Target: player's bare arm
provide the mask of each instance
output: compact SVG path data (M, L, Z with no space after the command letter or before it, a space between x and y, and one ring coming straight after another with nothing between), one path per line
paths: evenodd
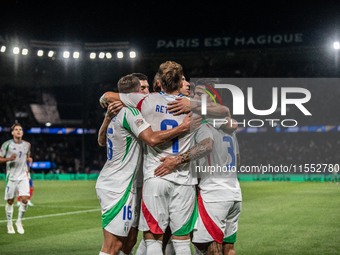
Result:
M117 115L123 106L123 104L119 101L115 101L117 102L110 103L108 107L107 111L102 124L98 133L98 144L101 146L105 146L106 144L106 135L108 126L113 118Z
M100 98L99 102L102 107L103 108L107 107L110 103L114 102L119 101L121 102L119 95L119 93L112 92L108 91L110 92L105 92ZM125 105L123 104L122 102L123 105L124 107Z
M172 157L168 156L160 159L163 163L155 169L154 175L161 177L175 170L178 165L199 159L209 154L213 149L213 141L211 138L207 138L196 144L186 152L176 157Z
M34 163L33 162L33 158L29 155L31 154L30 149L27 154L27 157L26 162L30 164Z
M187 113L191 111L192 111L198 114L201 114L201 106L200 102L196 101L190 101L190 99L182 97L178 97L175 101L169 102L168 105L167 110L175 115L179 115L183 113ZM210 115L216 117L226 117L224 116L230 117L230 112L229 108L223 105L219 105L219 104L215 105L214 103L207 103L207 115Z
M10 158L6 158L0 157L0 163L5 163L9 161L12 161L16 159L16 154L12 154Z
M149 128L148 128L139 134L138 138L140 139L150 146L153 147L158 146L166 142L167 142L176 137L180 134L184 132L189 131L191 127L191 129L195 129L199 127L202 119L200 116L196 116L192 117L190 112L184 119L182 123L178 126L169 130L159 131L153 132L150 126Z

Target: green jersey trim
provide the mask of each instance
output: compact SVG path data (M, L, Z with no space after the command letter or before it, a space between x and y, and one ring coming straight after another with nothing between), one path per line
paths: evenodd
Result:
M10 144L12 140L7 140L9 141L6 141L4 145L5 145L6 149L5 150L6 152L4 156L5 158L9 149ZM6 187L9 180L9 178L11 171L11 165L9 165L9 168L7 172L8 172L6 178L6 183L5 185Z
M212 125L207 121L207 120L203 118L201 122L201 125L206 124Z
M197 194L196 192L195 203L195 204L193 212L190 218L185 225L183 225L180 229L173 233L173 235L179 236L183 236L188 234L193 231L195 225L198 217L198 205L197 198Z
M140 113L138 109L136 108L128 107L128 109L132 112L133 116L136 116Z
M127 155L129 151L130 146L132 142L132 138L127 136L126 139L126 146L125 153L123 157L122 162L123 162Z
M122 197L114 207L113 207L102 215L102 228L104 229L117 215L122 209L124 206L130 194L135 174L139 164L139 158L138 156L137 164L132 177L128 186Z
M126 118L126 111L124 114L123 123L123 127L127 130L131 132L131 129Z
M8 183L11 170L9 168L8 173L6 177L6 182L5 186L7 187L7 183Z
M236 238L237 230L234 234L223 239L223 242L226 243L235 243L236 242Z
M5 150L5 154L4 156L5 158L9 149L10 144L12 140L9 140L4 143L4 147L6 147Z

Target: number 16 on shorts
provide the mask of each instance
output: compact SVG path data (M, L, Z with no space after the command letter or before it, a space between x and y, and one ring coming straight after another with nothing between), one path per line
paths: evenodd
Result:
M124 205L126 206L123 207L123 220L126 220L126 218L129 220L133 219L132 218L132 213L130 204L129 206Z

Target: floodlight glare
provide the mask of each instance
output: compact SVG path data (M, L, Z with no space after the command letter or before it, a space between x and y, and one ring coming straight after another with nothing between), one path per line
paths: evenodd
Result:
M80 53L78 52L74 52L73 54L73 58L78 59L80 55Z
M123 56L123 52L117 52L117 58L121 58L119 59L123 58L124 54Z
M48 56L49 57L53 57L54 53L54 51L49 51Z
M20 51L19 47L14 47L13 50L14 55L15 54L19 54Z
M136 58L136 52L134 51L130 51L129 55L131 59L132 58Z
M96 53L92 52L91 54L90 52L90 59L95 59L96 57Z
M99 58L102 59L105 57L105 54L102 52L99 53Z
M48 122L44 124L46 125L44 126L50 127L52 124L50 122Z
M112 58L112 54L110 53L106 53L106 58L111 59Z
M5 52L6 50L6 46L2 46L1 48L1 52Z
M28 49L23 49L22 51L22 55L27 55L28 53Z
M68 51L64 51L63 56L65 58L69 58L70 56L70 52Z
M38 56L40 57L43 56L43 50L38 50L37 55Z
M334 49L338 50L339 48L340 50L340 43L338 42L334 42L333 45Z

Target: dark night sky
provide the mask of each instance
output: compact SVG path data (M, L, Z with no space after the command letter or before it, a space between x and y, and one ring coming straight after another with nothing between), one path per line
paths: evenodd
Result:
M13 1L8 0L1 4L1 12L0 35L9 35L32 39L58 41L114 41L120 39L126 39L144 37L207 35L235 33L242 32L277 32L311 30L315 29L333 31L340 27L340 1L310 1L308 5L306 1L285 1L281 3L274 1L267 5L265 1L253 1L251 5L243 1L204 1L203 3L187 4L183 2L169 1L150 1L146 4L139 1L92 1L88 4L84 1L27 1L21 0Z

